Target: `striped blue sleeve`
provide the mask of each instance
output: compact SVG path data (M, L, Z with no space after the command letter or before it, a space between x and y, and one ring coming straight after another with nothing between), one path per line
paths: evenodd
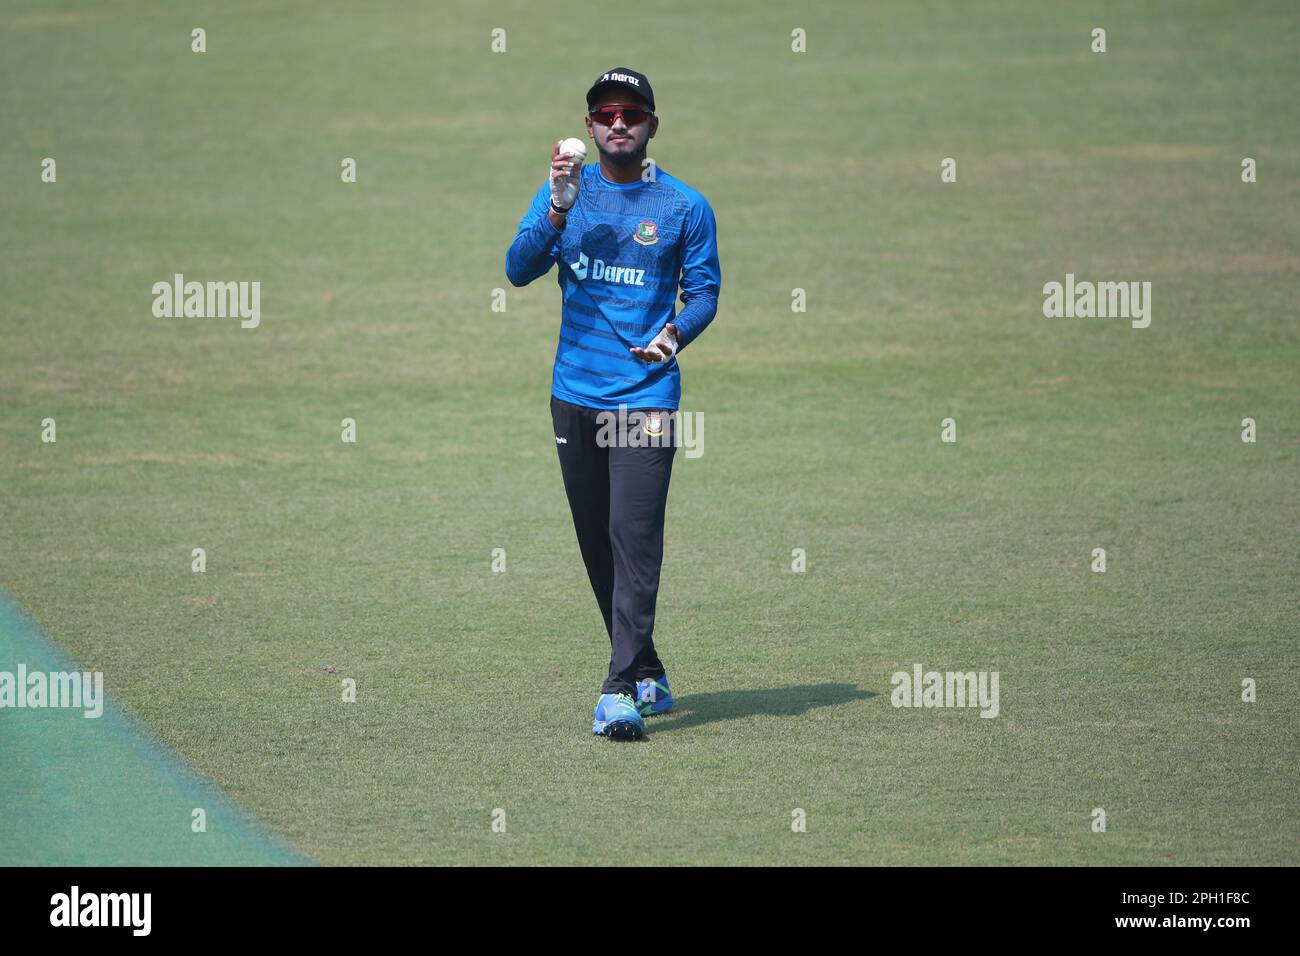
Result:
M707 200L700 196L690 207L683 244L681 277L680 282L683 307L673 320L678 332L679 351L700 335L715 317L721 284L721 274L717 247L716 224L713 212Z
M547 273L560 255L560 231L554 226L547 214L550 200L550 186L548 181L536 193L528 210L521 220L515 237L506 254L505 269L509 281L516 287L522 287Z

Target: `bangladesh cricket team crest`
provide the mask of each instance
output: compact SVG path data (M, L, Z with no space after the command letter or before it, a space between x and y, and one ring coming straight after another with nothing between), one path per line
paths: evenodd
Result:
M657 225L654 221L644 220L638 223L634 236L634 240L638 243L644 245L651 245L657 243L658 239L657 230Z
M646 434L652 437L660 437L663 433L663 423L661 413L657 412L649 412L647 415L644 430Z

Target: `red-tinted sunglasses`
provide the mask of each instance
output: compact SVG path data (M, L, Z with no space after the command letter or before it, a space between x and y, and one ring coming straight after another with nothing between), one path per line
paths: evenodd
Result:
M653 115L652 111L637 107L618 105L610 105L601 108L590 110L589 115L595 122L607 127L612 126L618 116L622 116L624 124L629 127L637 126Z

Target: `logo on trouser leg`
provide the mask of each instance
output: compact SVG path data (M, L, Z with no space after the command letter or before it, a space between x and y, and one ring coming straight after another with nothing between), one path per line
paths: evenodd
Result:
M595 442L597 447L605 448L652 447L684 447L687 459L699 457L703 454L703 413L677 410L642 410L628 411L626 405L620 404L618 411L602 410L595 416L598 427Z
M620 405L618 411L607 410L599 412L596 417L598 428L596 443L598 447L638 448L647 447L665 447L673 444L671 420L675 413L667 410L637 410L629 411L625 405Z

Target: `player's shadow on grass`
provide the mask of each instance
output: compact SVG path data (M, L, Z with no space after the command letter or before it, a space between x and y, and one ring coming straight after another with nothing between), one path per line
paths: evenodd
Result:
M843 683L824 683L787 687L731 690L705 693L692 693L675 700L673 711L648 720L648 729L651 734L689 728L716 721L728 720L758 715L785 717L801 716L816 708L835 706L878 696L875 692L860 689L856 685Z

